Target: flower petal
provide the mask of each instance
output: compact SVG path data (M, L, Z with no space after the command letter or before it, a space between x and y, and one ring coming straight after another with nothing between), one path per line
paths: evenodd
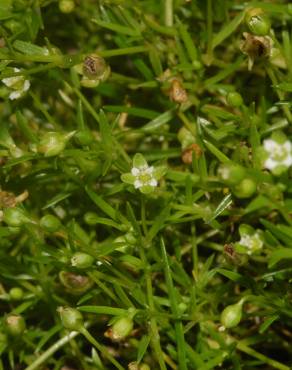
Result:
M132 175L134 176L138 176L140 173L140 169L136 167L133 167L131 170Z
M143 183L139 180L135 180L134 185L134 186L136 189L139 188L143 187Z

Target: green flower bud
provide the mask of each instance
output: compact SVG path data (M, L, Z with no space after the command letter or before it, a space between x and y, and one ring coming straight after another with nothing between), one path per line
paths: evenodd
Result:
M59 8L61 12L66 14L70 13L74 10L75 6L75 4L73 0L60 0L59 3Z
M222 164L218 169L218 175L220 179L230 186L235 185L242 181L244 179L246 172L245 168L237 164L229 163L225 163L227 164Z
M196 71L202 69L203 66L201 62L197 60L194 60L192 63L192 65L195 71L196 69Z
M248 198L250 197L256 192L257 186L256 182L253 179L249 178L245 178L234 187L233 191L235 195L239 198Z
M67 134L65 134L58 132L49 132L45 133L43 137L41 139L38 147L38 151L39 153L43 153L45 157L48 157L55 156L61 153L65 148L67 142L75 133L75 131L74 131Z
M17 301L22 300L24 294L22 289L19 287L15 287L11 288L9 292L9 296L12 301Z
M243 101L242 97L239 93L235 92L229 92L226 97L227 103L232 107L239 107L243 105Z
M270 20L261 8L254 8L247 11L245 19L247 25L250 31L255 35L260 36L264 36L268 34L269 34L271 26Z
M231 328L236 326L240 323L242 316L242 307L245 299L241 299L238 303L225 307L221 314L220 320L222 324L225 328Z
M75 140L76 140L78 144L83 145L89 145L94 141L94 137L91 131L86 129L78 131L75 135Z
M18 337L22 335L25 330L26 327L24 318L20 315L12 314L8 315L4 318L4 327L7 334L12 337Z
M87 212L86 214L85 212L84 219L85 223L89 225L94 225L98 224L99 220L99 216L96 213L92 212Z
M19 227L25 224L30 222L30 219L25 215L24 211L16 207L12 207L14 208L6 208L3 212L3 218L4 222L13 227Z
M43 216L40 220L40 226L46 231L50 233L53 233L58 231L61 227L62 226L60 220L56 217L53 215L48 214L48 215Z
M86 253L78 252L72 256L71 261L72 266L76 267L77 268L82 269L91 267L94 262L95 259L90 255Z
M194 136L189 130L184 127L182 127L178 132L177 137L182 146L183 149L187 148L187 147L196 142L196 138Z
M82 314L76 309L69 307L59 307L57 311L59 312L62 323L64 327L65 328L72 331L80 331L84 327L83 318Z
M118 341L122 340L128 336L131 332L133 329L133 320L129 317L120 317L122 318L117 319L110 329L105 333L105 335L114 341Z

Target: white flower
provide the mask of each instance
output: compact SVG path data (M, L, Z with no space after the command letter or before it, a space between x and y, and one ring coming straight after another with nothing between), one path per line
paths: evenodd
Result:
M135 177L134 186L136 188L140 188L146 186L156 187L158 183L153 174L154 169L152 165L150 168L147 164L143 166L139 167L133 167L131 170L131 174Z
M24 76L20 75L19 76L11 77L6 78L2 79L2 82L13 91L9 94L9 98L10 100L14 100L20 98L30 87L30 82L29 80L25 80ZM20 69L16 68L14 68L14 72L20 72Z
M292 146L291 142L287 140L282 144L281 144L277 142L272 139L268 139L264 141L264 148L267 153L270 156L265 160L264 165L264 167L270 170L274 169L278 166L290 167L292 164Z
M255 234L249 235L251 234L246 234L242 235L240 240L239 243L240 245L245 247L248 249L247 254L251 254L256 251L262 249L263 245L263 241L259 233L257 232L253 233Z

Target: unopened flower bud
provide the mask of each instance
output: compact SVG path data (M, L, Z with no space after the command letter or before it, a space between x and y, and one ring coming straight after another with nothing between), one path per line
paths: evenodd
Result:
M226 163L221 165L220 165L218 169L218 177L227 184L230 185L235 185L237 184L244 179L246 172L245 168L237 164L231 163Z
M65 148L67 142L75 133L75 131L67 134L65 134L58 132L49 132L45 133L43 137L41 139L38 147L38 151L39 153L43 153L45 157L48 157L55 156L61 153Z
M229 92L226 97L227 102L231 107L235 107L235 108L239 107L243 105L243 100L241 95L237 92Z
M22 335L25 330L26 327L24 318L20 315L12 314L8 315L7 315L4 320L4 324L5 330L8 335L12 337L18 337Z
M76 140L78 144L83 145L89 145L94 141L94 137L91 131L86 129L78 131L75 135L75 140Z
M24 294L22 289L19 287L15 287L11 288L9 292L9 296L12 301L17 301L22 300Z
M245 20L247 25L249 29L254 35L263 36L267 35L269 33L271 25L269 18L267 16L261 8L252 8L254 9L249 9L246 14Z
M72 256L71 261L72 266L76 267L77 268L82 269L91 267L94 262L94 258L90 255L86 253L78 252L77 252Z
M48 215L43 216L40 221L40 226L46 231L50 233L53 233L58 231L61 227L62 226L60 220L56 217L53 215L48 214Z
M14 227L19 227L25 224L30 222L30 219L25 215L24 211L16 207L12 207L14 208L8 208L3 210L3 221L8 225Z
M79 331L84 327L82 314L76 309L69 307L59 307L58 310L62 323L64 327L65 328L72 331Z
M235 304L227 306L222 312L221 315L220 320L222 324L225 328L231 328L236 326L240 323L242 316L242 307L245 299L241 299L240 301Z
M66 14L70 13L74 10L75 6L75 2L72 0L60 0L59 3L59 8L61 12Z
M234 187L233 191L235 195L239 198L248 198L250 197L256 192L257 186L256 182L253 179L249 178L245 178Z

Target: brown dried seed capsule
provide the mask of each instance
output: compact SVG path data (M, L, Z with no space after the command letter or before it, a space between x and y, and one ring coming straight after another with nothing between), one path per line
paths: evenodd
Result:
M183 86L181 81L178 79L173 79L171 82L171 86L169 91L169 95L172 101L173 101L180 104L185 102L188 100L188 96L186 91Z
M17 202L16 203L16 198L14 194L10 192L4 191L0 191L0 208L6 208L15 207Z
M91 55L86 56L83 63L83 72L85 76L89 79L94 79L98 78L103 75L107 67L105 60L101 57L95 54L91 54Z
M241 51L245 54L248 55L249 61L249 71L252 67L255 59L260 58L262 58L270 56L271 51L272 47L272 39L268 36L255 36L249 33L245 32L244 31L243 35L245 39L241 43L240 47Z
M192 158L194 152L195 154L195 158L199 158L202 154L202 150L200 146L197 144L196 143L189 145L182 153L182 159L183 163L187 164L191 164L192 162Z

